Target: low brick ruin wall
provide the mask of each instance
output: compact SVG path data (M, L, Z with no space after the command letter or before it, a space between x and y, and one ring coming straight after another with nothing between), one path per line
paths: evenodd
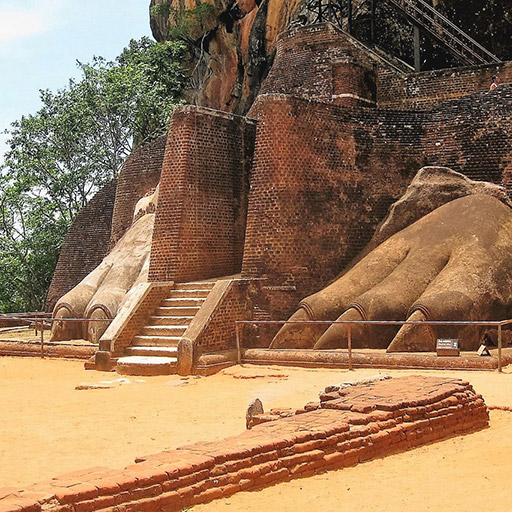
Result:
M368 460L487 427L489 418L487 408L481 396L476 393L468 382L457 379L410 376L401 378L369 381L339 387L333 386L321 395L319 403L312 403L290 415L265 415L258 417L262 423L239 435L215 442L202 442L138 459L136 463L122 470L96 468L61 476L50 481L31 486L22 491L14 489L0 489L0 512L31 511L88 512L97 510L112 512L177 511L189 506L229 496L239 491L258 488L323 471L351 466Z
M49 342L45 341L43 347L43 357L54 358L75 359L86 360L90 359L96 352L98 348L97 345L76 343L72 342ZM21 357L41 357L41 346L40 342L28 341L4 340L0 338L0 356Z

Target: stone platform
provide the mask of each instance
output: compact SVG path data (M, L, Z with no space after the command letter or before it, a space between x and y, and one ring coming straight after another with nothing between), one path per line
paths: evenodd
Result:
M354 349L352 358L353 368L426 369L481 370L496 370L498 366L498 350L493 347L490 351L491 356L479 357L476 352L463 352L457 357L439 357L434 353L424 352L388 353L383 349ZM260 364L267 365L272 364L301 367L348 368L349 363L347 350L273 349L254 348L242 350L242 362L248 364ZM512 348L508 347L502 350L502 366L512 364Z
M137 512L176 511L197 504L228 496L243 490L254 489L323 471L337 469L483 428L489 425L488 410L481 396L477 394L469 383L458 379L416 376L382 380L364 381L354 385L332 386L320 395L320 400L292 413L263 415L254 418L257 425L239 435L215 442L199 443L136 459L136 463L121 470L93 468L68 474L20 490L16 489L0 489L0 512L40 511L67 512Z

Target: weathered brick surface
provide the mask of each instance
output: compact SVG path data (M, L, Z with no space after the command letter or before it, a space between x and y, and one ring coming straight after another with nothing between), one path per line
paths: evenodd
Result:
M487 92L491 83L491 77L495 74L499 75L502 83L512 83L512 62L506 62L500 65L491 65L446 69L403 75L385 67L379 67L377 81L379 106L384 108L419 109L429 109L444 101L459 99L465 96L479 92Z
M158 206L152 244L149 279L153 281L176 281L180 282L234 274L240 271L244 237L249 175L252 159L255 129L254 122L241 117L202 108L189 106L177 110L172 119L162 171Z
M325 286L368 242L378 223L385 215L390 204L403 194L412 177L426 163L422 145L425 122L430 118L427 114L365 108L348 109L337 105L310 101L283 95L259 96L251 112L258 122L242 275L250 277L267 277L271 284L282 289L275 290L282 296L283 287L289 287L289 303L270 312L277 319L285 318L303 297Z
M457 100L443 103L432 109L432 116L426 127L424 150L430 163L447 166L473 179L487 181L504 185L508 191L512 191L511 177L512 133L512 86L506 86L498 91L476 93Z
M236 344L235 321L248 319L250 314L247 301L247 293L248 283L243 281L234 281L219 305L210 318L206 327L197 340L198 355L205 353L223 351L236 348Z
M131 225L135 206L138 200L154 190L159 183L167 136L162 136L156 140L137 149L127 158L119 175L112 221L112 228L110 246L113 247Z
M319 24L288 31L282 34L277 43L277 50L274 64L260 91L260 95L273 93L284 94L292 94L307 99L350 105L374 104L376 100L376 67L386 65L376 54L370 53L357 41L330 24Z
M21 491L14 489L0 489L0 509L9 512L20 510L35 510L80 512L127 510L134 511L177 510L231 495L238 491L262 487L327 470L352 466L362 462L486 427L489 420L487 408L481 396L477 395L469 383L456 379L411 376L402 378L366 382L345 388L331 387L330 392L322 394L316 408L309 408L259 424L237 436L214 442L202 442L138 459L138 463L119 471L98 468L58 477L44 484L36 484Z
M116 187L116 181L112 181L97 193L85 207L80 211L68 232L65 238L53 278L48 293L46 305L46 310L51 311L59 299L76 285L97 266L108 252Z

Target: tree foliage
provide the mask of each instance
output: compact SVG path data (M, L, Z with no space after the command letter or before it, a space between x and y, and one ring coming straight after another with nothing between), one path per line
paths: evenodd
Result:
M8 150L4 156L4 163L0 169L0 312L42 309L64 235L77 213L101 187L116 177L124 160L134 146L148 142L165 132L174 108L179 102L187 80L181 66L185 50L184 44L177 42L153 43L147 37L138 41L132 40L117 59L111 62L96 56L91 63L78 63L81 77L69 81L66 87L56 92L40 90L41 109L14 122L9 131Z

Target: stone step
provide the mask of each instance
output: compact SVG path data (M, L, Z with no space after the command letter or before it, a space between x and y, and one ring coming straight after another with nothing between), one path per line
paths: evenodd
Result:
M126 349L126 356L141 356L164 357L177 357L177 347L155 346L131 346Z
M204 299L207 297L211 290L207 289L173 289L170 293L170 298L200 298Z
M199 311L200 307L198 306L179 306L181 307L173 306L161 306L155 310L155 316L193 316Z
M149 325L144 326L139 334L146 336L183 336L187 328L187 325L155 325L157 326Z
M116 369L117 373L125 375L155 376L158 375L168 375L176 373L177 369L177 357L163 357L129 356L118 358Z
M207 289L211 290L215 284L215 281L201 281L199 282L176 283L175 284L173 290L198 289Z
M147 326L168 325L181 325L187 327L195 316L151 316L148 320Z
M193 306L197 307L201 306L204 302L205 298L190 297L185 298L168 298L164 299L161 303L161 307L188 307Z
M159 346L176 347L182 336L156 336L138 335L133 337L132 346Z

